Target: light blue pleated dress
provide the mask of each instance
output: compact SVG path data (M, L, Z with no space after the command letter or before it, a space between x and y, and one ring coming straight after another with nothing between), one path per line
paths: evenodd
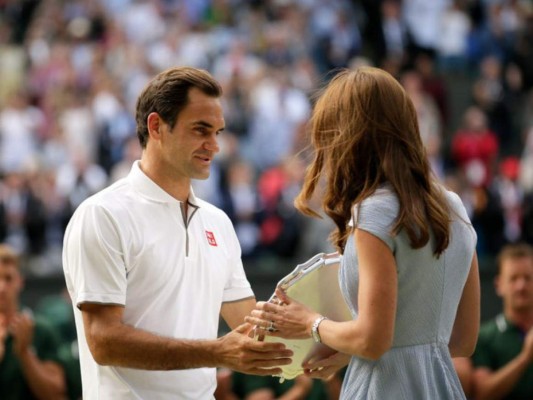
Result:
M408 236L403 232L393 237L390 232L398 213L399 205L396 195L385 185L354 209L354 222L358 228L369 232L384 241L395 256L398 275L398 298L393 347L376 362L353 356L343 382L341 399L418 400L466 399L452 363L448 345L458 305L475 250L476 236L459 196L451 192L445 192L452 211L451 239L449 247L438 259L433 256L431 244L416 250L410 247ZM355 319L358 314L358 259L353 237L349 237L339 273L341 289Z

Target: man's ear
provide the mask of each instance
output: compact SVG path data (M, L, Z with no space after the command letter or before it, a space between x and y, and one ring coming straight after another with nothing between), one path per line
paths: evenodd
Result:
M149 135L149 137L155 139L153 140L157 140L160 138L163 121L157 112L153 112L148 115L147 120L147 127Z

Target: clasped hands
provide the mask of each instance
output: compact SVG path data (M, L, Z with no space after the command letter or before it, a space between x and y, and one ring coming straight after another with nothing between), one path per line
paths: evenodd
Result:
M255 310L252 311L251 315L246 317L245 321L251 324L255 325L256 334L262 336L268 336L281 337L287 339L306 339L311 337L311 330L314 320L321 315L313 311L304 305L290 298L281 289L277 288L275 294L277 301L265 302L261 301L257 302Z
M293 299L278 287L275 292L276 301L264 302L258 302L251 315L246 317L245 321L255 326L255 334L260 337L269 336L287 339L308 339L312 337L311 331L313 322L321 315ZM309 355L304 361L302 365L305 375L314 378L329 379L340 369L348 364L350 356L338 352L326 346L319 346L314 353Z
M13 345L13 351L18 357L22 357L31 347L34 330L34 323L32 317L25 311L14 316L8 324L6 317L2 314L0 314L0 361L3 359L5 351L5 342L9 333L13 336L14 340Z

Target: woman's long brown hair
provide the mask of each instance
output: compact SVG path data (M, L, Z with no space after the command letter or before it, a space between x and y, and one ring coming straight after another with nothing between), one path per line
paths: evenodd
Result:
M389 183L398 196L400 211L391 232L394 236L404 229L413 248L422 248L430 239L430 231L434 234L435 240L433 252L439 257L449 244L450 228L450 211L441 188L434 180L420 136L416 112L412 102L400 84L387 72L373 67L363 67L356 70L344 70L338 73L325 88L315 105L311 122L311 144L314 150L314 159L307 170L302 189L295 201L295 205L303 214L319 217L318 213L310 208L309 202L323 179L325 184L322 202L322 207L327 215L333 220L337 228L331 237L333 243L342 254L349 233L348 224L352 214L352 207L372 195L381 184Z

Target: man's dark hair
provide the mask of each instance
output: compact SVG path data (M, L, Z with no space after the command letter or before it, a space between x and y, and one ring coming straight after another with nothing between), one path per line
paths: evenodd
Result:
M155 76L144 89L137 101L136 111L137 134L142 148L145 148L149 137L147 123L147 118L150 113L155 112L173 129L177 120L179 113L184 109L188 102L188 96L190 88L197 88L208 96L219 97L222 95L222 89L220 85L207 71L190 67L176 67L164 71Z
M502 272L502 265L505 261L510 259L515 260L513 259L529 258L533 260L533 247L526 243L518 243L514 244L509 244L504 246L500 251L497 257L498 274Z

